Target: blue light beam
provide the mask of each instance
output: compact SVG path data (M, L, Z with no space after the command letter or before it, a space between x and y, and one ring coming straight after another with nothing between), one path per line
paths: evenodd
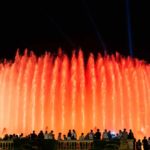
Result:
M133 49L132 40L132 36L131 23L130 9L130 5L129 1L131 0L125 0L126 2L126 11L127 23L128 37L128 44L131 58L132 56L133 58Z

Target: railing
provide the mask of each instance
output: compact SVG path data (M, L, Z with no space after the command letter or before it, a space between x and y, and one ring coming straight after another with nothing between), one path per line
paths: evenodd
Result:
M133 140L120 140L120 150L133 150L134 144L133 146L134 142Z
M47 140L37 141L33 141L33 142L29 140L21 140L17 141L0 141L0 150L9 150L20 149L25 145L27 144L31 146L32 148L36 143L37 147L43 147L43 149L60 150L109 150L133 150L133 145L134 141L132 140L120 140L114 141L116 140L108 141L101 141L85 140L81 141L79 140L65 140L67 141L61 140L57 141L53 140Z
M14 142L12 141L0 141L0 150L14 150Z
M66 141L58 141L57 148L57 150L89 150L93 149L93 140L86 140L82 141L76 140L69 140L71 141L68 140Z
M110 141L106 142L102 141L95 141L95 142L92 140L86 140L82 141L76 140L69 140L71 141L67 140L69 141L58 141L57 146L57 150L98 150L96 149L101 150L101 149L104 150L108 149L115 150L113 149L118 150L132 150L134 149L133 142L135 141L131 140L120 140L120 142L119 143L114 141Z

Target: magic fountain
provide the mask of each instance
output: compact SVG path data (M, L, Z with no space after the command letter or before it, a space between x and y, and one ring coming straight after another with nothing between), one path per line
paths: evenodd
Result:
M98 128L102 131L106 128L118 132L119 129L127 128L127 130L132 129L137 137L141 137L145 135L150 136L150 130L150 65L137 59L133 59L130 57L125 58L116 53L116 55L108 55L102 56L98 53L95 59L92 53L88 57L86 64L84 60L83 52L80 50L77 55L73 52L71 59L64 54L61 54L57 56L46 52L43 56L37 57L33 52L29 56L26 51L22 56L17 52L14 62L11 63L6 61L0 64L0 133L4 128L9 133L21 133L28 134L33 130L37 131L42 130L54 130L56 133L61 132L65 133L70 129L76 129L78 135L82 132L87 132L91 129Z

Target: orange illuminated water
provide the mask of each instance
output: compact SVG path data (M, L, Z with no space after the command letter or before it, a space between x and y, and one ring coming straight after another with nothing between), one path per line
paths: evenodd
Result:
M42 129L54 130L56 134L60 131L65 133L70 129L75 128L79 136L80 132L87 132L91 129L98 128L102 131L106 128L117 132L120 129L126 128L127 130L131 128L137 137L142 137L145 135L150 136L150 65L136 59L122 57L117 54L112 56L107 55L102 57L99 53L95 59L92 53L89 55L87 63L84 63L84 57L81 49L78 54L72 54L72 58L68 58L66 55L62 54L55 57L51 54L47 53L43 56L37 57L32 53L28 57L26 50L24 55L22 56L17 53L14 63L5 62L0 64L0 135L5 127L8 133L23 133L27 134L34 130L38 131Z

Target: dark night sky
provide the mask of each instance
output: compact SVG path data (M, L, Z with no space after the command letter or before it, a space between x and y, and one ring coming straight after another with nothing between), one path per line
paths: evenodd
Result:
M1 38L0 43L0 58L6 58L10 59L14 57L17 48L21 48L21 52L23 52L23 49L27 47L34 50L37 55L44 53L45 49L53 52L57 51L58 47L62 47L66 53L70 54L75 47L77 49L81 47L84 51L86 53L92 52L97 53L97 51L104 52L104 44L106 47L108 53L113 53L116 51L126 56L130 54L128 46L127 18L126 15L126 0L58 0L54 1L49 1L49 3L37 3L37 2L33 4L21 2L16 4L15 5L13 1L11 4L0 5L0 34ZM150 54L149 33L150 29L149 18L149 7L148 3L140 0L129 0L131 5L130 10L131 18L131 22L133 50L133 55L138 58L147 60L149 63Z

